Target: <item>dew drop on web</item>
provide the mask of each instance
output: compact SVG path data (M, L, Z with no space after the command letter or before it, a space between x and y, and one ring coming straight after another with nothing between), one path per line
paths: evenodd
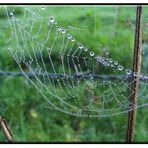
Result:
M62 29L62 33L65 34L66 32L66 30L64 29Z
M91 55L92 57L96 54L94 52L90 51L89 55L90 53L90 57Z
M78 45L79 49L83 49L83 45L80 43L78 43Z
M109 61L111 64L113 61L113 59L110 58Z
M126 69L126 74L129 75L133 72L132 71L128 69Z
M54 21L54 17L49 17L49 20L52 24Z
M58 27L58 31L61 31L61 27Z
M84 47L84 51L88 51L88 48Z
M44 10L45 10L45 6L42 6L41 9Z
M73 37L69 34L67 34L67 38L70 39Z
M114 64L117 65L118 65L118 61L114 61Z
M74 42L75 40L74 36L73 38L72 36L71 41Z
M104 62L105 60L104 56L103 58L102 56L101 61Z
M118 68L118 70L121 70L119 71L123 70L123 66L119 65Z
M11 15L9 16L13 16L13 12L8 13Z
M106 52L106 55L109 55L109 52Z

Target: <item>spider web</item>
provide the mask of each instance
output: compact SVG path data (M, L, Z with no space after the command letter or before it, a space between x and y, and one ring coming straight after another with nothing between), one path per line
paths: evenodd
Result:
M74 37L71 33L71 29L77 30L81 30L80 28L72 27L63 28L51 15L45 18L40 15L36 12L31 10L31 8L23 8L24 17L15 16L15 11L11 11L6 8L5 7L9 25L10 37L8 40L9 47L8 48L19 67L21 71L30 82L41 93L43 97L49 104L50 109L81 117L106 117L123 113L126 113L133 109L147 105L147 96L148 88L147 83L148 79L147 75L141 74L139 75L124 67L115 59L111 58L109 51L107 48L100 47L100 50L103 54L98 55L86 45L85 45ZM139 76L141 81L138 97L139 97L138 105L135 105L130 108L131 103L130 98L133 92L130 87L134 81L131 76ZM108 80L108 76L113 77ZM42 7L42 11L46 8Z

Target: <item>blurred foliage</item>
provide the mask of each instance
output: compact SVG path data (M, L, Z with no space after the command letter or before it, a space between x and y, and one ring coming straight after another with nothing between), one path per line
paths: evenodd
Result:
M48 106L47 102L43 100L42 96L39 93L26 79L21 77L1 76L0 79L0 114L6 118L13 133L15 141L22 142L94 142L125 142L127 123L127 114L117 116L108 118L103 118L93 119L89 118L87 119L75 117L51 110ZM78 40L82 42L98 54L100 53L100 45L109 49L111 58L112 57L128 68L132 68L132 59L134 39L134 30L128 26L128 20L134 24L135 22L135 6L96 6L94 9L94 6L62 6L48 6L43 12L40 6L35 6L31 8L36 10L47 19L48 15L54 16L61 26L74 26L83 29L79 31L71 30ZM3 5L0 8L0 70L7 71L18 71L17 65L11 56L11 55L7 49L8 47L6 40L7 40L6 19L5 11ZM138 115L136 127L136 134L135 136L136 142L141 142L148 141L148 134L147 125L148 119L145 108L138 111ZM21 12L21 7L15 6L8 9L15 9L17 14L21 17L24 15ZM147 16L148 12L147 6L144 9L144 21ZM0 141L2 140L7 141L0 132ZM95 16L94 14L96 8L96 24L94 23ZM97 29L95 32L94 30L95 24Z

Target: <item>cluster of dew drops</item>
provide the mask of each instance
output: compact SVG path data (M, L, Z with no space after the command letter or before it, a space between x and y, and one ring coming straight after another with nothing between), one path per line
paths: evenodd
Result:
M80 43L77 41L76 40L72 35L66 33L66 31L69 29L63 29L62 27L58 26L57 27L57 23L54 18L55 17L50 16L49 19L49 23L56 25L58 31L61 31L62 34L66 34L67 35L67 39L72 41L73 42L77 42L78 46L78 48L82 50L82 48L85 52L89 52L89 54L91 57L95 57L95 59L103 64L104 66L109 67L109 66L113 68L113 67L117 66L117 70L122 71L124 70L124 67L123 66L118 64L118 61L114 61L112 58L108 58L97 56L95 56L95 53L86 47L85 47ZM128 69L125 69L126 74L128 75L132 74L132 70ZM14 14L14 11L16 10L12 10L9 14L11 16L15 15ZM105 47L103 50L105 51L106 55L108 55L109 54L108 49L107 51ZM148 76L147 75L145 76L142 74L140 74L140 76L146 78L147 80ZM44 10L47 8L45 6L41 6L41 9ZM137 73L134 73L134 76L137 76Z
M82 48L85 52L89 52L90 57L95 57L96 60L100 62L105 66L109 67L109 66L113 68L116 66L117 68L117 70L122 71L124 70L124 67L123 66L118 64L118 61L114 61L112 58L108 58L97 56L95 56L95 53L86 47L85 47L80 43L77 41L76 40L72 35L66 33L66 31L69 29L63 29L62 27L58 26L57 25L57 23L54 18L55 17L49 16L49 23L54 24L56 25L58 31L62 31L60 32L67 35L67 39L72 41L73 42L77 42L78 46L78 48L82 50ZM126 74L128 75L132 74L132 71L128 69L125 69ZM105 49L107 48L102 49L106 52L106 56L107 55L109 54L108 50ZM41 9L44 10L45 10L45 6L42 6Z
M67 35L67 39L73 41L71 42L76 42L78 44L78 48L82 50L82 48L85 52L89 52L90 57L95 57L96 60L100 62L105 66L109 67L110 65L113 69L113 67L117 66L117 70L122 71L124 69L123 66L119 65L118 62L119 61L113 61L113 59L112 58L108 58L97 56L95 56L95 53L86 47L85 47L80 43L77 41L76 40L71 34L67 34L66 31L69 29L63 29L62 27L58 26L57 27L57 23L54 18L55 17L49 16L49 23L56 25L57 29L58 32L59 30L62 34L66 34ZM133 72L131 70L127 69L125 70L127 75L129 75ZM14 10L13 10L8 14L11 16L15 15L14 14ZM107 51L104 47L104 50L106 53L107 56L109 54L108 49ZM41 6L41 9L44 10L47 8L45 6Z

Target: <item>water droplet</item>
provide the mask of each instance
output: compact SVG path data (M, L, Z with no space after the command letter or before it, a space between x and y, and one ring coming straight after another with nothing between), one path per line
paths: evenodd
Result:
M114 61L114 64L117 65L118 65L118 61Z
M107 63L106 67L107 65L109 68L110 64L111 63Z
M107 48L103 48L103 51L108 51L108 49Z
M84 51L88 51L88 48L84 47Z
M67 34L67 38L70 39L73 37L69 34Z
M148 74L144 75L144 78L147 79L148 79Z
M65 34L66 32L66 30L64 29L62 29L62 33Z
M118 70L121 70L119 71L123 70L123 66L119 65L118 68Z
M72 36L71 41L74 42L75 40L74 36L73 38Z
M54 17L49 17L49 20L52 24L55 20L54 19Z
M113 61L113 59L110 58L109 61L111 64Z
M44 10L45 10L45 6L42 6L41 9Z
M109 52L106 52L106 55L109 55Z
M106 61L103 63L106 67L108 63Z
M128 69L126 69L126 74L129 75L133 72L132 71Z
M111 63L111 67L114 67L113 63L112 65Z
M91 51L89 52L90 56L94 56L95 54L95 53Z
M106 60L105 59L103 56L101 59L102 62Z
M61 31L61 27L58 27L58 31Z
M8 13L12 16L13 16L13 12Z
M78 43L78 47L81 49L83 49L84 46L80 43Z

